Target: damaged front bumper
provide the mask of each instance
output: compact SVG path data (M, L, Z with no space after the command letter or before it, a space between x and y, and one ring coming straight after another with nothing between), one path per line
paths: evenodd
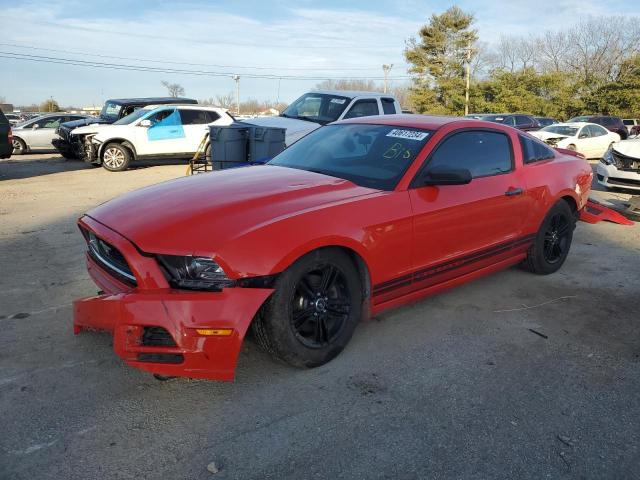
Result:
M609 188L623 188L633 190L640 191L640 169L628 168L619 169L614 165L599 162L596 169L597 179L598 183Z
M233 380L238 357L247 329L257 312L274 290L266 288L226 288L218 292L187 291L170 288L155 259L142 253L128 240L88 217L80 220L81 227L90 230L120 251L127 260L136 279L135 285L125 283L88 254L87 263L90 276L103 291L96 296L75 301L73 327L76 334L86 330L100 330L112 333L114 351L129 365L158 375L223 380Z

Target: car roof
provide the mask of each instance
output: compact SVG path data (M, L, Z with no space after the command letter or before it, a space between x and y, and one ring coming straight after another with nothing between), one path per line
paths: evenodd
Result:
M166 104L176 104L180 103L189 104L196 104L197 100L188 98L178 97L141 97L137 98L132 98L110 99L106 101L124 105L125 104L138 104L143 103L149 105L153 104L157 105Z
M594 125L603 128L602 126L591 122L561 122L548 126L554 126L552 127L561 126L575 127L577 128L582 127L588 125Z
M315 93L331 95L340 96L351 98L360 97L370 97L374 98L383 97L394 98L393 94L387 94L380 92L369 91L339 90L313 90L308 93Z
M155 104L151 105L146 105L141 108L149 111L165 107L171 107L173 108L178 107L182 109L189 109L204 110L220 112L220 111L225 112L229 109L220 107L208 106L201 105L197 104Z
M334 122L334 124L365 124L384 125L431 130L436 130L445 125L456 122L474 122L473 125L485 125L491 128L495 128L497 124L480 120L461 117L447 116L412 114L394 114L392 115L383 115L355 118Z

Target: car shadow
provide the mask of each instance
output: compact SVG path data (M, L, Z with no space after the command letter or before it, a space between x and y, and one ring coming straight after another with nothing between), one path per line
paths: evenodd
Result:
M48 175L77 170L91 169L95 167L84 162L75 160L68 160L56 154L41 154L33 155L25 154L27 155L13 156L9 159L0 161L0 181L23 179Z

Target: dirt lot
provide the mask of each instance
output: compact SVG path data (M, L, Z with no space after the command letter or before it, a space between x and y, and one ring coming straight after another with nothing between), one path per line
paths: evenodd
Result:
M541 278L514 268L395 311L360 326L347 350L332 363L306 372L275 363L251 342L246 342L235 383L180 380L162 382L123 365L112 351L108 334L71 334L71 301L96 293L83 264L84 243L73 222L82 212L124 191L184 175L185 165L156 166L115 174L47 155L31 155L0 163L0 479L284 478L493 478L639 478L640 466L640 227L579 224L567 265L557 274ZM214 476L205 469L214 460L222 470Z

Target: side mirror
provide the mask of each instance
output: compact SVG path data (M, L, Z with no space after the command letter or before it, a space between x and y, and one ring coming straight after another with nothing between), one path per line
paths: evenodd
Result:
M578 138L581 139L587 138L589 136L585 133L581 133Z
M139 124L139 126L147 128L152 126L151 121L147 119L143 119Z
M434 167L425 171L420 180L420 183L425 186L430 185L434 186L437 185L462 185L470 183L472 179L471 172L467 169L458 169L442 165Z
M34 130L38 129L39 128L40 128L38 124L37 123L33 125L32 128Z

